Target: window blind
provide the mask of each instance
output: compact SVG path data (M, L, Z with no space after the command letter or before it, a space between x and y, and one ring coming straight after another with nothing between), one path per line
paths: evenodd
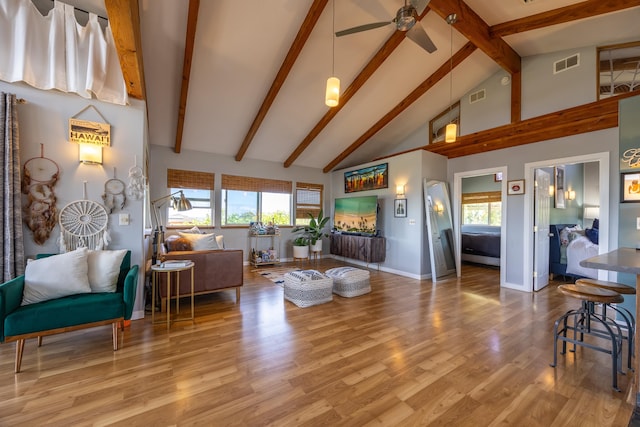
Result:
M172 169L167 169L167 188L186 188L193 189L214 190L214 173Z
M292 182L289 181L260 178L228 175L222 174L222 190L231 190L257 192L283 193L292 194Z

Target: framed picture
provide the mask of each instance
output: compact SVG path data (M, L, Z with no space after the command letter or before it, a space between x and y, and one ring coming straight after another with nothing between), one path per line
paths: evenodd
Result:
M511 180L513 181L508 181L508 195L521 195L525 194L525 190L524 187L525 181L523 180Z
M554 171L555 187L554 197L555 199L555 208L560 209L565 209L565 193L564 189L565 185L565 170L564 166L556 166Z
M395 199L394 202L394 217L407 217L407 199L402 198L404 199Z
M345 193L349 193L361 191L388 188L388 163L385 163L352 171L345 172L344 177L344 189Z
M621 202L640 202L640 172L635 172L631 173L621 173Z

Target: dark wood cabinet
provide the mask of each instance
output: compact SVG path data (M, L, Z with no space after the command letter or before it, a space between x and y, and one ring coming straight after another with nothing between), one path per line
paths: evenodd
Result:
M385 238L381 237L374 237L339 234L332 234L330 237L330 253L333 254L370 263L379 263L384 262L386 254Z

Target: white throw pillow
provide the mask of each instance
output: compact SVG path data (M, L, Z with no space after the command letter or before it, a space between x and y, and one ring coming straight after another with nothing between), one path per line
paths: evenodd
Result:
M224 249L224 239L223 235L216 235L215 239L219 249Z
M195 226L190 229L184 230L180 230L179 232L187 233L192 234L205 234L204 232L200 230L197 226Z
M220 249L216 241L216 234L194 234L179 232L180 236L187 239L191 242L192 248L194 251L201 250L205 250Z
M90 286L92 292L115 292L117 288L117 282L120 271L120 267L123 259L127 251L125 248L121 250L90 250L88 254L88 278Z
M21 305L26 305L75 294L91 292L88 277L88 249L80 248L74 251L35 260L30 260L27 264L25 271L25 281L22 301Z

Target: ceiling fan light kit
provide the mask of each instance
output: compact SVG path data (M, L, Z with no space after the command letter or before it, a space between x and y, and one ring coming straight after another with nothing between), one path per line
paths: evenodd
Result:
M410 0L409 3L405 0L403 5L397 12L395 18L390 21L377 22L362 25L339 31L334 34L338 37L343 36L373 29L393 24L395 25L397 30L406 33L406 37L428 52L433 53L437 48L417 19L429 4L429 0Z

